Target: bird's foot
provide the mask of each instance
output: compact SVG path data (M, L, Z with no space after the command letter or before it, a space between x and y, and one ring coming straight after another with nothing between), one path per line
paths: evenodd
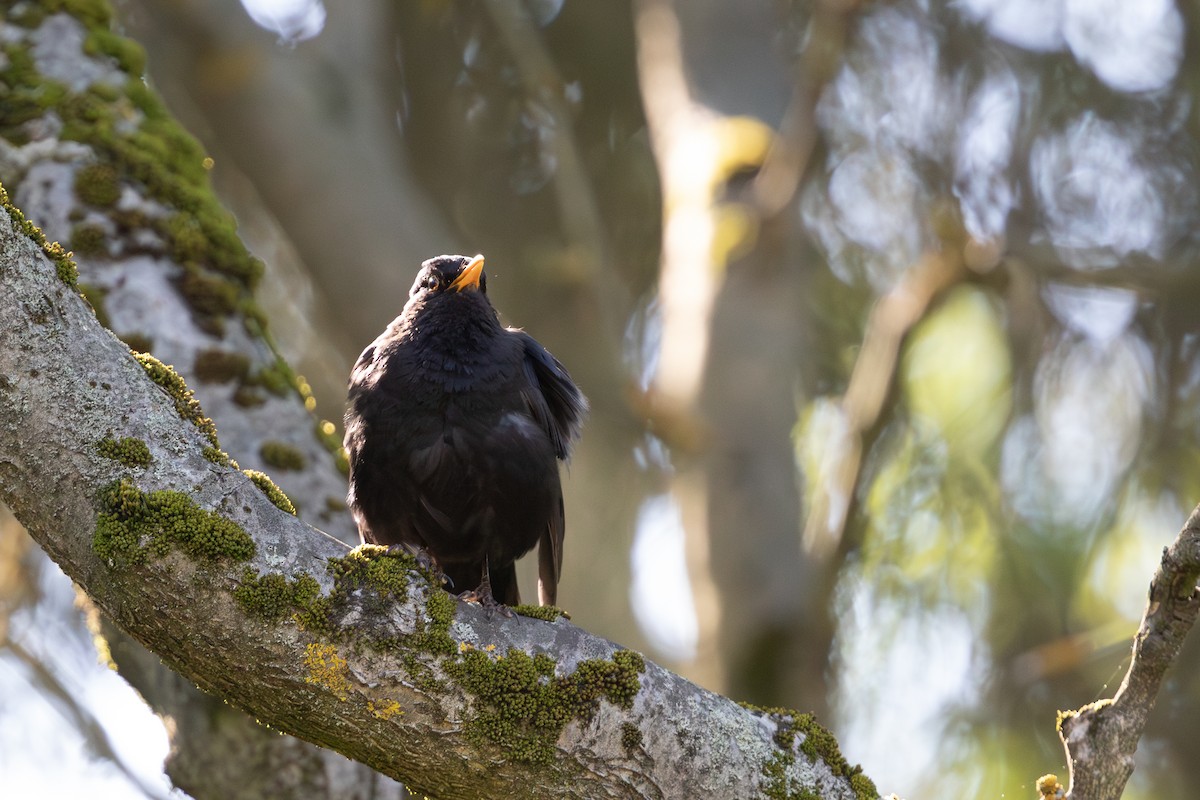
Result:
M479 605L489 619L497 613L506 618L512 618L516 615L510 608L497 601L492 594L489 586L482 586L477 589L466 591L456 596L462 601Z
M388 545L386 555L390 557L402 558L409 557L414 559L418 568L427 573L437 584L442 585L452 582L442 570L440 566L428 550L422 547L403 544Z

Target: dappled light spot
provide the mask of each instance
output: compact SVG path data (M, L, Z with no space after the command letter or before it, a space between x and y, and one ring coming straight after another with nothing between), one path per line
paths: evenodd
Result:
M1183 20L1173 0L1138 0L1132 3L1121 0L1066 0L1065 39L1072 52L1081 63L1093 70L1102 81L1118 91L1139 92L1161 89L1174 78L1183 57Z
M953 453L981 463L1004 429L1011 409L1011 360L998 308L986 295L976 290L961 290L956 292L920 325L912 337L903 361L902 383L908 405L913 413L934 425Z
M1064 11L1062 0L961 0L957 5L970 16L984 23L990 33L999 39L1032 51L1051 51L1059 49L1063 42L1062 30Z
M631 554L632 578L629 594L635 617L642 632L658 652L674 660L687 661L695 656L698 632L698 626L686 564L683 526L678 506L669 495L657 495L646 500L639 511Z
M259 26L278 35L283 43L291 44L309 39L318 35L324 27L326 16L326 10L321 0L242 0L242 4L250 18Z
M1121 124L1108 121L1087 112L1061 132L1035 141L1030 158L1032 182L1051 240L1065 262L1077 268L1088 269L1112 266L1130 253L1141 253L1160 258L1169 243L1167 198L1171 198L1171 214L1180 214L1195 204L1194 191L1185 184L1185 177L1169 164L1157 164L1146 158L1147 139L1136 122Z
M969 774L938 770L937 786L928 783L930 775L923 766L934 759L943 765L958 759L969 742L951 732L956 724L955 710L970 705L983 693L989 654L977 631L985 616L986 602L972 612L946 603L923 609L874 587L875 578L850 571L842 582L838 614L841 624L836 659L840 677L835 708L835 727L847 753L871 752L878 769L888 774L890 783L910 787L910 796L945 797L986 796L986 792L970 791ZM897 740L906 742L906 747L896 747Z
M1002 480L1011 505L1030 525L1045 526L1048 535L1061 526L1084 531L1097 523L1114 502L1117 487L1136 454L1141 439L1145 405L1153 385L1153 365L1151 353L1144 340L1129 331L1103 346L1074 334L1065 333L1043 357L1034 377L1034 416L1023 418L1010 426L1002 457Z
M1076 286L1057 283L1049 283L1042 294L1048 306L1060 323L1069 329L1085 336L1100 346L1106 346L1127 330L1132 322L1138 306L1138 298L1135 292L1124 289L1090 286Z
M885 290L895 283L903 272L918 256L922 246L920 210L924 203L924 187L904 153L875 149L864 149L848 155L834 169L829 181L828 200L833 206L838 234L872 252L872 257L864 263L871 283L879 290ZM831 253L841 248L829 240Z
M961 203L964 226L971 235L979 239L1004 236L1009 213L1017 201L1013 178L1009 174L1018 120L1021 109L1020 87L1016 75L1008 69L994 71L976 87L968 102L965 118L959 128L955 157L955 192Z

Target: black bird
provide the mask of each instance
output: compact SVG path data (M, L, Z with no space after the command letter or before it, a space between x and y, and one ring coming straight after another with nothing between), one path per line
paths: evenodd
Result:
M544 606L555 603L562 558L565 519L557 460L567 461L588 405L561 363L528 334L502 325L486 293L484 258L443 255L423 262L402 312L361 355L351 373L345 439L350 465L349 503L364 542L428 551L456 591L487 606L520 603L514 561L539 546L539 600Z

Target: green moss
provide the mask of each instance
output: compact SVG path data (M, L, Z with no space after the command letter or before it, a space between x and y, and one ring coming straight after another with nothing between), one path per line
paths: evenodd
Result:
M303 470L306 465L306 460L302 452L294 446L275 440L267 440L260 447L259 454L263 461L270 466L283 470Z
M555 606L540 606L528 604L522 604L510 608L513 612L519 615L538 619L549 622L553 622L561 617L562 618L570 619L570 615L565 611Z
M74 253L87 257L99 257L108 255L107 234L103 227L94 223L81 223L73 226L71 232L71 246Z
M331 637L335 634L330 617L334 604L333 597L322 595L304 607L297 609L296 621L301 628L312 633Z
M181 376L170 366L163 363L148 353L134 353L134 357L153 381L165 390L175 403L176 409L182 418L193 423L205 436L213 448L219 451L220 447L215 424L205 416L199 404Z
M93 93L96 97L107 102L115 102L120 100L121 96L121 90L116 86L106 83L96 83L89 86L89 91Z
M239 584L233 593L235 599L247 614L271 621L279 621L294 613L309 609L321 596L319 583L312 576L302 573L295 576L290 580L280 573L269 573L261 576L248 566L244 571Z
M273 482L269 476L260 471L246 469L242 471L267 497L274 505L289 514L296 515L296 508L286 494Z
M765 763L762 770L764 778L763 795L770 800L820 800L820 795L810 788L799 785L795 780L789 777L788 770L795 764L795 757L789 753L775 753L769 761Z
M56 242L48 242L40 229L24 217L23 213L12 204L4 187L0 184L0 202L16 229L34 241L54 264L59 278L68 288L77 289L78 270L70 255Z
M234 469L240 469L239 464L224 451L218 447L208 446L202 447L202 454L207 460L216 465L224 467L231 467Z
M242 380L249 371L250 359L245 354L212 348L203 350L197 354L194 362L193 373L199 381L206 383L224 383Z
M296 376L289 366L280 358L261 368L247 379L247 385L260 387L278 396L285 396L296 389Z
M24 43L11 42L0 46L5 58L0 61L0 99L3 103L4 112L0 117L0 132L14 144L25 144L30 139L25 124L43 116L47 110L54 107L67 95L67 88L59 82L42 80L36 68L30 47Z
M774 717L777 726L774 741L791 758L798 733L804 737L799 744L799 750L812 760L821 760L827 765L833 775L848 778L859 800L874 800L879 796L873 782L862 771L861 766L849 764L843 755L833 734L819 724L811 713L803 713L783 708L764 708L742 703L743 707Z
M416 688L429 694L445 694L448 690L448 686L445 681L438 679L429 665L422 661L415 651L408 651L403 654L401 658L410 681Z
M640 747L643 741L643 734L635 723L625 722L621 726L621 739L622 745L625 750L634 750Z
M145 50L134 41L102 28L95 28L89 32L84 44L84 52L91 56L104 55L114 58L122 70L131 75L141 75L145 72L146 56Z
M93 547L98 556L109 565L143 563L152 555L164 555L173 547L178 547L194 557L209 561L228 559L243 561L253 557L255 546L249 534L236 523L215 512L202 509L185 493L167 490L144 493L131 481L123 478L101 490L98 498L101 510L93 540Z
M610 658L582 661L569 675L555 675L555 661L547 654L530 655L515 649L499 659L465 646L462 654L449 634L458 601L431 582L427 590L426 617L411 636L360 641L373 648L397 653L414 688L431 693L443 693L450 688L434 669L439 660L451 681L472 696L474 713L466 724L468 734L476 743L500 746L509 758L540 764L552 759L560 732L571 720L592 720L603 701L629 709L641 686L645 663L640 654L619 650ZM370 587L379 602L406 598L413 570L419 567L414 556L366 544L340 558L330 559L327 566L334 580L334 590L323 596L310 576L288 579L278 573L260 576L247 568L234 595L246 612L275 622L291 616L307 631L336 640L354 634L334 627L333 612L361 588ZM316 681L332 691L342 683L333 645L320 645L325 648L312 671ZM630 750L641 744L641 733L633 724L621 727L622 740Z
M257 305L244 299L239 305L239 310L243 316L243 327L250 336L257 338L267 338L267 332L268 328L266 315Z
M101 440L97 446L100 455L118 461L127 467L144 467L150 465L152 458L149 449L142 440L126 436L117 441L110 436Z
M873 781L862 772L857 772L850 776L850 783L857 800L876 800L880 796L877 788Z
M246 613L271 621L281 620L293 611L294 599L291 589L291 584L282 573L270 573L260 576L251 567L244 570L240 584L233 591L234 598Z
M159 97L146 82L137 77L131 76L125 87L125 94L130 103L147 118L156 122L170 122L171 116Z
M416 568L416 561L411 556L391 554L387 548L374 545L361 545L348 553L345 557L329 559L327 568L334 580L334 590L328 595L305 595L304 602L295 604L296 618L301 627L310 632L335 637L343 634L334 629L330 619L333 610L342 605L352 592L367 586L373 589L379 601L405 598L408 585L409 571Z
M173 257L181 263L202 263L217 273L235 280L244 287L252 288L261 277L263 269L261 261L249 255L238 237L234 217L218 206L203 201L200 195L188 195L180 205L181 210L161 222L157 227L168 243Z
M457 608L457 600L439 587L436 583L431 582L426 603L426 611L429 618L429 623L421 622L411 639L410 646L426 653L448 655L457 652L457 647L448 632Z
M232 398L235 404L244 408L252 408L260 406L266 402L266 398L263 393L253 388L243 385L239 385L235 391Z
M173 259L180 263L192 263L201 261L207 253L207 242L198 221L189 214L180 212L172 215L160 223L160 230L167 242Z
M97 207L108 208L116 204L121 194L120 180L116 170L108 163L97 163L83 166L75 173L74 188L76 195L84 202Z
M364 544L352 549L345 557L331 561L331 569L336 581L356 587L368 586L374 589L381 597L403 599L408 586L408 572L415 564L415 560L403 556L399 557L389 554L388 548L377 545Z
M180 291L190 308L202 317L220 317L232 315L237 308L238 288L226 279L209 273L193 264L188 264L179 282Z
M108 212L107 217L117 228L119 232L126 234L139 230L154 227L154 220L143 211L131 208L113 209Z
M564 727L572 720L591 721L604 699L622 708L629 708L640 687L639 676L644 669L643 657L629 651L616 651L611 660L593 659L579 663L573 673L556 677L554 660L544 653L533 656L514 648L504 656L494 657L481 650L469 650L445 668L453 679L474 697L474 716L466 722L467 736L479 743L489 742L500 747L508 757L518 761L537 764L550 762L554 758L556 742Z
M89 28L107 28L112 25L113 17L112 8L108 0L43 0L43 4L49 14L64 11L77 19Z

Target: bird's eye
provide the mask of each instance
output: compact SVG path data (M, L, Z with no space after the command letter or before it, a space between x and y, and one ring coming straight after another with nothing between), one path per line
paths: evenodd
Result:
M424 284L425 288L432 290L437 290L440 285L440 279L435 275L430 275L425 279Z

